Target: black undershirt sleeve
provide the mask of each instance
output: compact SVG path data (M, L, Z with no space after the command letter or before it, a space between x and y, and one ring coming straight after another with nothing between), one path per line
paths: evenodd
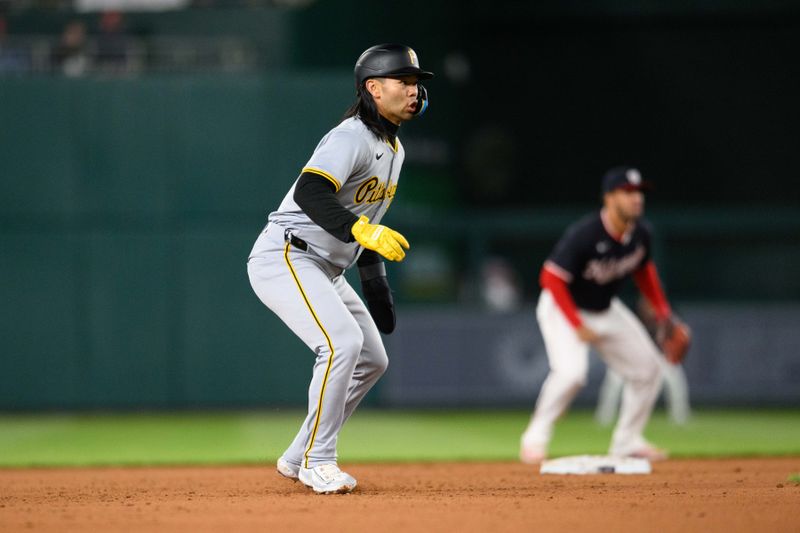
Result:
M357 265L360 267L368 266L379 263L383 261L382 257L376 252L365 248L362 252L357 261Z
M304 172L300 177L295 188L293 199L312 221L343 242L351 242L355 240L351 232L352 226L359 218L343 206L335 196L335 187L330 181L317 174Z

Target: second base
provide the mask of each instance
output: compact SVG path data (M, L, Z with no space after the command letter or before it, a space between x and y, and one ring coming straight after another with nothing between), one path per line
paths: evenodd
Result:
M647 459L606 456L581 455L564 457L545 461L540 465L540 474L575 474L579 475L596 474L649 474L653 471L650 463Z

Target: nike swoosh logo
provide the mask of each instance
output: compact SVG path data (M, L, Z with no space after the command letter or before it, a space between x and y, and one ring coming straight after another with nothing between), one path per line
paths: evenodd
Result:
M383 153L379 153L381 154L376 154L376 160L379 160L383 155Z

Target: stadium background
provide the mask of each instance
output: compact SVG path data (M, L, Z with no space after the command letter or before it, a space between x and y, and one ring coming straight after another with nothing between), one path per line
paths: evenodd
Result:
M298 407L304 404L311 363L305 348L254 298L244 266L252 242L322 134L336 122L352 99L351 65L363 49L376 42L401 41L416 47L424 66L438 74L429 84L432 108L425 118L402 127L408 157L398 195L386 222L407 234L413 247L406 261L389 269L398 302L399 330L387 340L392 367L366 403L374 407L532 407L546 366L533 315L539 266L567 222L599 203L599 177L606 168L625 162L636 165L658 186L648 199L648 214L657 228L657 258L671 301L695 328L696 342L686 366L694 406L797 406L800 399L800 331L800 207L797 101L800 79L793 52L800 47L800 8L792 2L704 2L694 5L651 2L632 7L623 2L389 2L376 5L351 0L334 2L178 2L180 9L124 13L123 59L101 55L100 12L78 10L57 2L0 2L0 184L0 310L0 408L3 412ZM85 22L88 35L83 70L66 72L55 57L63 29L76 20ZM591 382L578 401L591 405L602 372L593 365ZM511 292L492 293L497 284Z

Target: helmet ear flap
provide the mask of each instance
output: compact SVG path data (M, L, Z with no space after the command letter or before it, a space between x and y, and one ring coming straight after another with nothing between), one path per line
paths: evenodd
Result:
M429 105L428 98L427 89L421 84L417 84L418 92L416 110L415 108L414 116L418 117L425 113Z

